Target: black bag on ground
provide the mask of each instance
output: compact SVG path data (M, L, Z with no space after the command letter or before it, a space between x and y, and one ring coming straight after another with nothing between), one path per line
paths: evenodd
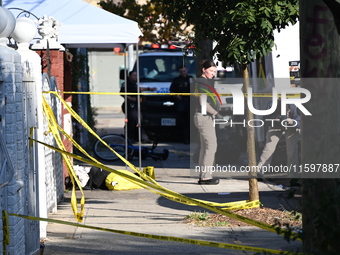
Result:
M110 173L110 172L94 166L92 167L91 168L89 174L88 174L90 178L86 186L92 189L99 189L108 190L105 183L106 178Z

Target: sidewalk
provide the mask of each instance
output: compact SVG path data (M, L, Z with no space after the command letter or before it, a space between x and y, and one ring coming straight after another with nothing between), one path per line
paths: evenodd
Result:
M274 233L255 227L198 227L183 223L183 218L193 212L203 212L208 210L199 207L186 205L172 201L146 190L138 189L126 191L85 190L85 216L83 224L92 226L157 235L169 236L258 247L288 251L294 251L301 246L301 242L296 241L289 244L282 237ZM186 254L256 254L252 251L241 251L174 242L157 240L64 225L49 223L47 230L44 253L49 255L72 254ZM221 179L220 185L202 186L197 184L197 179L190 176L189 164L190 160L190 146L178 143L162 143L156 148L160 150L166 148L170 150L169 158L163 162L150 159L142 160L142 167L149 166L154 166L157 183L167 188L192 198L218 202L229 202L249 199L248 183L247 179ZM260 198L265 207L277 209L283 207L289 209L290 204L284 198L285 191L277 185L269 185L259 182ZM98 111L97 121L99 126L98 133L106 132L105 124L117 126L121 125L123 115L118 112L112 114L107 109ZM52 219L75 222L70 203L70 194L65 192L65 200L59 204L57 213L48 215ZM114 162L110 167L117 169L125 169L125 165L120 162ZM137 167L140 160L134 159L132 163Z

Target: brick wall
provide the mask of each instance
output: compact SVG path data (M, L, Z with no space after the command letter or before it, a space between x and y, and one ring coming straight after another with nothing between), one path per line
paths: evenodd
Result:
M64 71L65 69L64 64L65 52L57 49L49 50L50 68L50 76L54 76L57 82L59 92L60 91L71 91L70 83L70 76L64 77ZM48 73L48 54L46 50L39 50L35 52L37 52L42 60L42 73ZM63 120L62 118L62 124L64 128L67 127L72 126L71 120L67 110L63 106L62 111ZM67 151L72 152L72 143L68 140L63 138L63 142L65 147ZM63 99L72 106L72 95L68 94L62 94ZM64 178L68 176L68 172L65 163L63 164ZM71 135L72 129L70 130L64 130ZM70 70L67 71L70 72Z

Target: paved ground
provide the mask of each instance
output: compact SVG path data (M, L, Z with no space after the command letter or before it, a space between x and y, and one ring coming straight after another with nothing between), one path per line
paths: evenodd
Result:
M278 250L293 251L301 249L301 243L297 241L288 244L281 236L257 227L198 227L183 223L183 218L193 212L209 211L200 207L186 205L172 201L146 190L138 189L126 191L85 190L86 203L85 208L85 218L83 224L98 227L156 235L168 236L226 243L233 245L243 245ZM157 240L71 226L49 223L47 229L48 235L45 245L44 254L52 255L57 254L220 254L256 254L252 251L217 248L177 242ZM190 170L190 145L178 143L161 143L157 149L161 150L165 148L170 150L169 158L165 161L143 160L141 167L154 166L156 179L162 186L192 198L196 198L216 202L227 202L247 200L249 196L247 179L241 178L222 178L220 184L215 186L202 186L197 184L197 179ZM297 201L286 199L286 191L276 184L270 185L259 181L260 199L264 206L275 209L284 207L289 210L298 205ZM121 113L112 109L103 109L98 111L97 122L98 133L120 133L123 121ZM65 199L59 204L57 213L50 214L50 218L72 222L76 222L70 206L70 194L65 192ZM106 164L115 169L126 169L125 165L120 162ZM131 161L137 167L140 162L137 158Z

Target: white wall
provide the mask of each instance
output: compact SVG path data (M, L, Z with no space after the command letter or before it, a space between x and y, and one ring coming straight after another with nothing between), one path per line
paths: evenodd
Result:
M299 23L297 22L294 26L290 26L284 29L283 28L279 34L276 30L274 33L275 46L272 52L274 71L274 78L289 78L289 61L295 61L300 60L300 48Z
M0 129L2 140L2 144L0 153L7 156L0 158L0 165L3 171L0 176L0 184L9 183L0 189L1 204L0 209L13 213L35 216L37 207L36 200L36 191L32 188L36 186L36 177L32 168L31 148L29 145L29 131L34 123L33 118L29 109L32 94L29 88L32 88L32 79L23 74L23 70L21 60L21 56L13 49L7 47L1 37L0 54L1 75L0 84L0 101L1 125ZM29 223L18 217L13 217L9 220L10 238L11 242L6 248L8 254L32 254L39 249L39 222ZM3 253L2 237L0 243L0 249Z
M120 66L124 65L124 56L114 53L112 49L111 51L88 51L89 64L90 86L90 92L120 92L119 75L119 70ZM91 95L91 106L96 108L113 107L120 107L123 101L122 97L118 95Z
M42 115L42 95L41 59L36 53L19 47L18 51L8 47L0 40L0 66L1 70L0 77L0 132L1 136L0 157L0 166L1 170L0 179L0 210L25 215L47 217L48 213L57 209L57 203L63 194L63 180L62 161L60 153L46 149L34 143L31 145L28 138L32 134L33 138L55 146L57 146L47 126L47 120ZM10 237L10 244L6 246L7 254L15 255L28 254L37 254L40 247L39 243L41 235L46 238L46 224L35 221L30 222L18 217L10 217L9 221ZM61 105L54 103L52 107L59 124L61 124ZM3 238L0 238L0 253L3 253ZM52 86L47 86L44 90L53 90ZM3 236L2 225L0 225L0 235Z

